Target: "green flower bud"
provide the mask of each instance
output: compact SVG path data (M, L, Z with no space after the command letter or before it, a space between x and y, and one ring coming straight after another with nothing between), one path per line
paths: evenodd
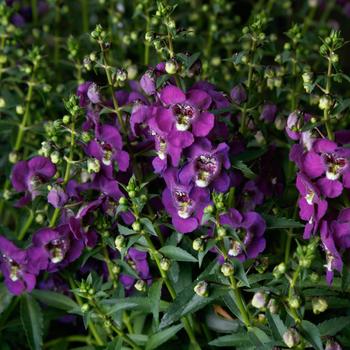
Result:
M60 155L58 151L55 151L50 154L50 158L53 164L58 164L60 160Z
M169 259L163 257L160 262L160 266L162 270L167 271L168 271L171 265L171 263Z
M288 348L292 348L300 343L300 336L298 332L293 328L289 328L283 335L283 340L288 347Z
M129 203L128 202L127 198L123 197L122 196L119 200L119 204L121 205L125 205Z
M136 232L140 232L141 230L141 223L139 221L135 221L132 225L132 229Z
M268 301L267 307L271 314L278 314L279 310L279 307L277 302L276 299L271 298L269 302Z
M293 296L289 298L288 303L291 308L296 309L300 307L300 298L297 296Z
M322 110L329 110L332 106L333 102L330 96L326 95L324 95L320 98L319 103L319 108Z
M228 277L232 275L233 275L234 271L234 269L232 265L233 264L228 263L224 263L221 267L221 271L224 276Z
M84 313L88 312L89 308L89 304L86 303L82 305L81 308L82 313Z
M194 288L194 292L199 296L203 297L207 297L208 295L208 283L206 281L202 281L198 283L197 283L195 287Z
M206 214L210 214L214 212L214 207L212 205L208 205L208 206L204 208L204 213Z
M39 213L40 214L37 214L35 218L35 222L40 225L44 223L44 218L43 214Z
M115 239L115 241L114 241L116 249L120 251L121 250L125 247L126 243L125 241L125 237L122 235L118 235Z
M253 297L251 302L252 306L258 309L264 308L267 302L267 295L263 292L256 292Z
M118 275L119 274L121 270L120 266L116 265L113 265L112 269L112 273L115 275Z
M218 237L223 238L221 237L225 237L227 232L225 228L221 226L220 225L217 229L217 233Z
M168 74L172 75L176 74L178 67L178 66L175 60L170 60L166 62L165 66L165 70Z
M18 160L18 153L15 151L13 151L9 153L8 157L9 161L11 164L15 164Z
M128 196L133 199L134 198L136 197L136 192L133 190L128 192Z
M24 114L24 107L20 105L17 105L16 108L16 113L20 115Z
M6 107L6 102L4 98L0 97L0 108L2 108Z
M141 292L147 291L146 290L146 285L145 281L141 280L138 280L135 284L134 286L136 290L140 291Z
M286 121L284 117L280 115L278 115L275 120L274 123L275 126L277 130L284 130L284 129L286 125Z
M314 314L318 314L323 312L327 310L328 306L328 305L327 301L323 298L317 297L319 298L313 298L312 301L312 306L313 312Z
M302 74L302 79L304 83L310 83L312 82L313 74L310 72L306 72Z
M67 125L68 124L70 123L70 116L68 115L64 115L62 119L63 124Z
M197 238L193 241L192 246L195 251L199 251L200 252L204 250L204 243L202 239L201 238Z

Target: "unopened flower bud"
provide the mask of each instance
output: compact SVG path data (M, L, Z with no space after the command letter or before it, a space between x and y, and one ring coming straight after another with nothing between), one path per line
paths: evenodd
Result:
M40 214L37 214L35 218L35 222L39 224L39 225L43 224L44 220L44 218L43 214L39 213Z
M275 298L274 300L273 298L268 302L267 307L271 314L277 314L279 310L279 307L277 302Z
M213 213L214 209L215 208L211 205L208 205L208 206L204 208L204 212L205 214L209 214Z
M16 108L16 113L20 115L24 114L24 110L23 106L19 105L17 105Z
M234 269L232 265L233 264L228 263L224 263L221 267L221 271L224 276L228 277L232 275L233 275L234 271Z
M136 196L136 192L133 190L128 192L128 196L131 198L135 198Z
M284 117L280 115L278 115L275 120L274 123L275 126L277 130L284 130L284 129L286 125L286 121Z
M86 313L89 309L89 304L86 303L82 305L81 308L82 313Z
M87 169L88 173L97 173L99 172L101 168L99 160L95 158L89 158L87 161Z
M247 94L245 89L242 85L238 85L234 87L233 88L230 93L230 96L233 102L239 105L244 102L245 102L247 98Z
M332 106L333 102L330 96L326 95L324 95L320 98L319 103L319 108L322 110L329 110Z
M311 83L312 81L313 76L312 72L304 72L302 75L302 79L304 83Z
M319 298L313 298L312 301L312 306L313 312L314 314L318 314L323 312L327 310L328 306L328 305L327 301L323 298L317 297Z
M320 277L317 273L313 272L309 275L310 280L315 283L319 281Z
M332 51L329 58L330 60L333 64L338 63L339 59L339 58L338 54L337 54L333 52Z
M96 55L93 51L93 53L90 53L89 58L91 61L95 61L96 59Z
M68 115L64 115L62 119L63 124L69 124L70 120L70 116Z
M224 227L220 226L217 228L217 233L219 237L225 237L226 235L226 229Z
M201 238L197 238L193 241L192 246L195 251L199 251L199 252L204 250L204 243L202 239Z
M8 157L9 161L11 164L15 164L18 160L18 155L16 151L13 151L9 153Z
M288 348L292 348L300 343L300 336L298 332L293 328L289 328L283 335L283 340L288 347Z
M116 72L116 76L115 76L117 81L122 82L126 81L128 77L127 75L127 71L124 69L118 69Z
M203 297L207 297L208 295L208 283L205 281L200 281L194 288L194 292L199 296Z
M259 145L264 145L266 142L265 138L263 134L260 130L258 130L255 135L255 139Z
M256 292L253 297L252 301L251 302L252 306L258 309L264 308L267 302L267 295L263 292Z
M0 97L0 108L4 108L6 106L6 102L4 98Z
M160 262L160 266L162 270L167 271L168 271L171 265L171 263L169 259L163 257Z
M118 275L120 273L121 269L119 265L113 265L112 270L112 271L114 275Z
M325 350L342 350L342 346L341 348L340 344L333 340L327 340L325 348Z
M54 164L58 164L60 160L60 155L58 151L55 151L51 153L50 156L51 162Z
M121 250L125 247L125 237L122 235L118 235L115 239L115 245L116 249L120 251Z
M274 268L273 273L274 277L277 279L281 277L285 272L286 270L286 266L284 262L281 263Z
M300 307L300 298L297 296L293 296L289 298L288 303L291 308L296 309Z
M146 285L145 281L141 280L138 280L135 284L134 286L136 290L141 291L139 292L144 292L146 289Z
M175 60L170 60L166 62L165 67L165 71L169 74L171 75L176 74L178 67L178 66Z
M126 205L128 202L127 198L123 197L122 196L119 200L119 204L122 205Z
M141 223L139 221L135 221L132 225L132 229L136 232L140 232L141 230Z

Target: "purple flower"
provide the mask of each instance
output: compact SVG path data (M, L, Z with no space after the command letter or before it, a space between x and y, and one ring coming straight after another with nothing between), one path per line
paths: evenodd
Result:
M65 205L68 200L68 196L62 188L58 186L53 187L48 194L48 202L53 205L54 208L61 208Z
M134 248L130 248L126 256L126 260L136 272L140 278L142 280L149 284L151 283L151 276L147 259L147 253ZM132 276L124 274L121 274L120 279L128 293L131 291L136 279Z
M106 124L98 127L95 134L95 139L89 142L86 148L86 153L90 156L95 158L100 161L103 165L107 167L111 167L114 161L118 166L119 171L126 171L129 165L129 157L128 153L122 150L122 139L118 129L111 125Z
M221 143L214 149L209 139L200 139L190 147L188 154L189 162L180 172L179 177L182 183L189 183L193 180L198 187L204 188L212 185L217 192L226 192L230 184L230 179L226 172L222 169L229 169L231 165L228 155L229 147L226 143Z
M331 225L332 225L332 229L335 241L336 241L337 246L341 248L343 250L350 248L350 208L346 208L341 210L336 220L333 221Z
M100 93L97 86L94 82L88 81L79 85L77 89L77 95L79 98L80 106L83 107L87 107L90 103L95 104L101 103L101 98Z
M157 173L165 170L167 166L167 155L170 155L172 166L177 166L179 163L183 149L191 145L194 140L193 135L188 131L180 131L176 129L173 117L171 110L160 107L155 109L153 117L149 119L148 124L151 135L154 137L155 147L158 157L153 160L153 165Z
M325 197L332 198L338 197L342 192L343 186L349 188L350 186L350 173L349 164L350 150L338 146L335 142L325 139L319 139L314 142L311 150L305 154L303 156L301 160L301 168L306 175L308 175L312 180L318 178L317 183L318 186ZM339 181L342 176L343 182Z
M208 135L214 125L214 115L206 110L210 107L212 100L209 94L202 90L196 89L189 90L186 94L180 89L178 87L171 85L167 85L160 93L160 99L163 104L170 107L176 124L176 129L180 131L192 130L193 135L199 137Z
M242 85L238 85L234 87L233 88L230 93L230 96L233 102L239 105L244 102L245 102L247 98L247 94L246 91Z
M40 249L32 248L25 250L16 247L13 243L2 236L0 236L0 268L4 276L5 282L10 292L16 295L18 295L26 291L30 292L35 286L36 280L36 276L42 268L44 268L46 264L45 256L42 255Z
M325 265L326 269L326 279L328 284L332 284L334 274L334 270L341 272L342 271L343 263L340 255L336 247L331 229L327 221L322 221L320 230L321 234L321 239L324 250L325 251L327 264Z
M219 219L220 225L227 225L234 229L235 237L231 240L231 244L228 252L228 256L236 258L241 261L245 261L247 259L254 259L265 249L266 243L264 236L266 226L265 222L259 214L255 212L240 213L235 209L231 208L227 213L220 215Z
M264 122L271 123L275 121L277 110L277 106L274 104L269 103L264 105L260 116L260 119L266 121Z
M244 212L251 211L255 209L256 205L259 205L263 203L264 195L259 189L254 181L250 181L246 182L242 190L241 197L239 202L241 207Z
M188 233L194 231L200 225L204 209L210 202L210 195L208 190L196 187L192 184L185 184L180 181L177 169L171 168L165 172L164 176L167 186L162 195L162 201L166 210L172 218L172 222L176 230L182 233Z
M46 182L54 176L56 172L56 168L54 164L47 158L41 156L37 156L27 161L21 161L16 164L13 169L12 174L12 184L16 191L21 192L26 192L30 194L30 196L25 196L26 202L30 200L35 198L39 193L39 189L41 184Z
M41 248L46 254L48 261L48 270L52 272L66 266L73 261L80 257L81 254L84 247L83 241L75 239L68 224L63 224L54 229L46 228L41 229L34 234L32 241L35 247Z
M303 127L306 122L310 121L311 117L311 115L307 113L303 113L299 111L295 111L289 115L287 119L286 130L288 136L293 140L299 140L301 136Z
M299 214L301 219L307 221L304 231L304 238L309 239L313 233L314 235L319 228L319 224L321 220L326 213L328 206L327 201L321 198L319 189L315 186L307 176L298 172L296 180L296 186L300 194L300 199L299 197L298 203L300 210Z

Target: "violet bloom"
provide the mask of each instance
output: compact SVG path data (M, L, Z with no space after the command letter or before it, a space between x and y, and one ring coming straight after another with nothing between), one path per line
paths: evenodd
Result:
M306 175L298 172L296 180L296 186L300 194L300 199L299 197L298 203L300 210L299 215L301 219L307 221L304 231L304 239L309 239L312 235L316 233L319 228L319 223L326 213L328 206L327 201L321 198L320 191L317 186L312 183L310 179L308 179Z
M266 226L265 222L259 214L255 212L239 213L236 209L232 208L226 213L219 216L219 221L221 225L227 225L234 229L237 239L232 239L228 254L229 256L236 258L241 261L245 261L247 259L254 259L265 249L266 243L264 236Z
M214 115L206 110L210 107L212 100L208 93L204 91L196 89L189 90L186 94L180 89L178 87L171 85L167 85L160 93L160 99L163 104L170 107L176 124L176 129L180 131L185 131L191 129L194 136L199 137L206 136L210 132L214 125Z
M53 187L48 194L48 202L55 208L61 208L65 205L68 200L68 196L62 188L58 186Z
M238 85L234 87L233 88L230 93L230 96L233 102L239 105L247 100L247 95L246 91L242 85Z
M151 283L151 278L150 271L147 259L147 252L140 251L135 248L130 248L126 256L126 259L130 266L133 268L140 278L142 280L149 284ZM120 279L126 290L130 292L136 280L135 277L125 274L121 274Z
M118 166L119 171L126 171L129 165L129 157L128 153L122 150L122 139L120 134L117 128L111 125L106 124L98 126L95 135L95 139L89 142L86 148L86 152L89 156L93 157L101 162L104 166L108 167L112 166L114 161Z
M328 284L332 283L334 275L334 270L341 272L343 267L343 263L340 255L336 247L334 240L333 235L328 222L324 221L321 224L320 233L321 231L321 239L323 247L325 251L327 264L325 265L326 269L326 279Z
M0 236L0 270L2 271L5 281L5 283L11 293L18 295L26 291L30 292L35 287L36 281L36 276L42 268L44 268L46 264L46 258L42 253L40 249L32 248L25 250L16 247L13 243L2 236Z
M260 115L260 119L266 122L267 123L271 123L275 121L277 111L277 107L275 104L267 103L269 104L265 104Z
M179 176L182 183L189 183L193 180L198 187L204 188L212 185L217 192L226 192L230 184L230 179L226 172L222 169L229 169L231 165L228 155L229 147L226 143L221 143L216 147L214 148L208 139L200 139L190 147L188 154L189 163L180 171Z
M27 161L19 161L14 167L12 173L12 184L16 191L21 192L27 192L24 198L24 202L28 202L29 200L34 198L40 194L39 189L42 183L44 183L51 179L56 173L56 168L54 164L47 158L42 156L37 156Z
M171 168L165 172L164 176L167 186L162 195L162 201L166 210L172 218L172 222L176 230L181 233L188 233L194 231L200 225L204 209L210 202L210 192L206 189L196 187L192 184L185 184L180 181L177 169Z
M41 229L35 233L32 240L35 247L41 248L46 253L48 261L48 270L52 272L66 266L73 261L80 257L81 254L84 247L83 241L75 239L68 225L64 224L54 229L50 228L45 228Z
M94 82L88 81L79 85L77 89L77 95L79 98L80 106L83 107L87 107L90 103L95 104L101 103L101 98L100 93L98 87Z
M156 108L156 109L153 117L149 119L148 123L150 134L154 137L155 147L158 157L153 160L153 165L156 172L161 172L165 170L167 166L167 155L170 155L172 166L177 166L179 163L183 149L191 145L194 140L193 135L188 131L179 131L175 128L173 116L171 111L162 107Z
M339 247L343 250L350 248L350 208L346 208L341 210L336 220L334 220L331 224L334 238L338 247Z
M239 202L242 209L245 212L254 210L256 206L261 204L263 203L264 195L259 189L254 181L253 182L252 180L245 183L242 190L241 197Z
M319 139L314 142L311 150L302 156L301 167L304 173L312 179L318 178L317 185L320 188L321 192L325 197L332 198L338 197L342 193L343 187L350 188L350 171L349 164L350 150L345 148L340 147L339 148L335 142L325 139ZM342 177L342 183L340 180Z
M299 111L295 111L290 114L289 115L287 119L286 130L288 136L293 140L299 140L301 136L302 132L302 129L305 123L310 121L311 117L311 115L307 113L303 113Z

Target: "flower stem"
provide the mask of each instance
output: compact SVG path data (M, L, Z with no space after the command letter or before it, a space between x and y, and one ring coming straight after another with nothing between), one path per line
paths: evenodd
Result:
M35 26L37 25L38 17L38 7L37 0L31 0L31 8L32 12L33 20Z
M83 25L82 30L83 28L83 33L87 33L89 30L88 5L88 4L87 0L81 0L82 19L82 23Z
M330 118L330 110L328 107L324 109L324 121L327 133L328 138L333 141L334 137L330 123L329 116ZM326 81L326 86L325 91L327 95L330 93L331 87L332 66L332 63L330 58L328 58L328 65Z
M30 212L26 221L22 227L22 228L19 234L17 239L20 241L24 239L25 235L33 221L34 217L34 214L32 210L30 210Z
M63 337L54 339L49 341L45 343L43 347L46 348L50 348L61 343L62 342L71 342L84 343L90 345L98 345L97 342L93 341L89 336L73 335L65 337Z
M88 327L90 331L94 337L96 341L97 345L102 346L106 345L99 335L94 323L90 320L89 319L88 326ZM71 288L74 289L76 288L76 285L72 277L69 277L69 283ZM74 294L78 304L81 306L83 305L83 302L78 294Z
M244 135L246 130L247 124L247 109L249 101L250 94L250 90L252 82L253 74L254 58L256 46L256 42L254 39L252 42L252 46L250 54L251 57L253 54L253 58L249 63L248 77L247 84L247 100L244 104L243 106L241 123L240 130L241 134Z
M152 256L155 261L162 278L173 300L176 298L176 292L169 280L166 273L161 267L160 261L159 258L158 253L148 233L145 233L144 236L148 244ZM200 350L201 348L196 338L192 328L191 325L189 318L185 316L181 320L188 335L191 343L196 350Z

